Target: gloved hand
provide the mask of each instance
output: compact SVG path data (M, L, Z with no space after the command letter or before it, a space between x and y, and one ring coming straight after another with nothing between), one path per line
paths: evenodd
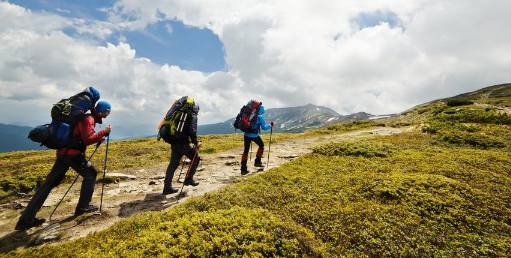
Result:
M198 143L196 147L198 149L201 147L202 143L202 141L198 141Z
M273 127L275 124L275 122L273 121L270 122L271 127Z

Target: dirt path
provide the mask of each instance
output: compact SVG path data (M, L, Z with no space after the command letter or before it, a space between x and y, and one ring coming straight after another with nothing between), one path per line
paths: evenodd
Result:
M31 229L25 232L13 231L20 212L15 208L20 203L26 205L28 198L23 198L14 203L2 206L0 213L0 254L31 245L60 243L85 236L91 232L103 230L121 220L146 211L160 211L170 208L176 204L177 193L165 196L161 195L167 162L138 170L120 171L131 178L122 179L115 183L106 184L104 188L103 204L101 214L72 217L79 193L81 178L77 181L52 217L52 221L48 221L53 208L42 209L37 216L47 219L46 223L41 227ZM179 203L185 202L189 196L199 196L232 183L239 177L248 177L266 171L253 167L254 153L248 165L250 173L244 176L240 175L240 160L242 149L236 149L227 152L211 155L202 155L202 159L195 177L200 183L198 187L185 186ZM401 133L402 129L390 128L373 129L334 135L297 139L279 143L272 143L269 164L269 170L312 151L310 147L322 143L335 142L345 139ZM49 207L58 203L68 188L70 184L63 184L52 191L43 207ZM94 194L93 203L99 206L102 183L98 183ZM184 165L183 176L179 175L181 165L175 173L174 180L183 179L188 166ZM268 151L268 142L266 146L263 162L266 166ZM174 186L181 188L181 184L174 182Z

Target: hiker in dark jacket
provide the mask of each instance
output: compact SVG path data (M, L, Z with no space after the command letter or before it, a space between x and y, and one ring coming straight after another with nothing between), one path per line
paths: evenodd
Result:
M200 109L198 104L195 103L192 110L189 125L187 130L183 130L186 136L174 143L171 143L171 155L169 164L166 171L166 175L164 181L164 186L162 194L165 195L178 192L178 189L172 187L172 180L175 172L183 155L190 159L193 163L190 167L189 173L184 181L184 185L189 185L196 186L200 184L193 179L195 172L200 161L200 157L198 151L202 143L197 140L197 116ZM191 142L195 147L195 148L190 145Z
M102 130L96 133L94 132L95 124L102 124L102 119L107 117L111 111L111 105L105 101L100 101L91 111L91 115L87 115L78 122L74 128L72 134L75 140L73 146L67 146L57 150L57 157L53 166L45 181L37 190L20 217L15 229L18 230L24 230L41 225L45 222L45 218L35 218L36 214L40 209L47 198L52 189L60 184L70 167L83 177L79 200L74 215L77 216L85 213L97 211L98 207L90 204L94 190L97 175L97 171L85 157L86 146L104 141L113 128L109 125Z
M258 147L256 154L256 158L254 164L255 167L265 167L262 163L261 159L263 155L264 147L264 143L259 135L260 129L266 130L274 126L275 123L273 121L268 124L266 124L265 120L262 115L265 113L265 108L261 104L259 111L255 124L256 132L244 132L244 151L242 155L241 162L241 174L244 175L249 173L247 166L248 154L250 147L251 142L257 143Z

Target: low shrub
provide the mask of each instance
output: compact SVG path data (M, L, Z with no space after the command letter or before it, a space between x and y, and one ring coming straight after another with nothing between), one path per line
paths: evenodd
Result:
M470 100L464 99L451 99L446 102L446 105L452 107L459 106L472 105L474 102Z
M389 144L379 143L357 142L350 141L346 141L342 142L328 144L314 147L313 152L329 156L340 155L351 156L374 157L384 157L391 156L397 150Z
M493 110L486 111L482 109L472 110L467 110L463 109L451 114L441 114L435 117L434 120L445 122L470 123L490 124L511 125L511 115L505 114L500 114Z
M258 208L252 209L235 206L229 209L203 212L180 210L166 214L156 213L142 214L122 222L105 232L93 233L84 239L49 248L32 248L21 253L26 257L163 257L319 257L328 255L321 250L322 244L317 242L310 231L301 227L292 221L284 221L279 217L266 210ZM10 255L22 255L14 252Z
M324 128L313 130L313 132L319 133L321 134L338 133L351 131L365 129L375 126L375 122L370 120L358 120L356 121L352 121L350 122L331 125Z

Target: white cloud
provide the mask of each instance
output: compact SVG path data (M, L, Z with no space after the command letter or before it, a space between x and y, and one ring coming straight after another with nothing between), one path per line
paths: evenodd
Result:
M506 12L511 9L511 1L496 0L491 3L480 0L452 0L447 2L438 0L328 1L245 1L227 0L218 2L190 1L150 1L120 0L111 8L103 8L109 15L108 21L97 21L70 19L51 14L31 12L7 2L0 2L0 103L0 114L4 123L36 124L46 121L51 104L88 86L99 88L104 99L113 103L111 123L128 123L157 124L174 99L187 95L193 96L201 105L200 124L219 122L235 116L241 105L253 98L261 100L267 108L304 105L309 103L326 106L344 114L362 111L374 114L395 113L434 99L451 96L483 87L510 81L511 51L511 35L507 27L511 18ZM91 35L98 39L105 39L116 31L129 30L141 30L150 25L176 19L188 25L212 30L223 43L228 71L208 74L196 71L187 71L175 66L160 66L136 55L136 50L127 43L99 45L84 36ZM20 117L5 110L26 110L28 105L36 108ZM75 29L78 36L72 39L61 31L67 28ZM370 21L360 19L369 14ZM127 42L121 36L119 42Z
M166 31L170 34L174 33L173 32L173 28L171 24L167 23L166 22L165 27Z
M61 8L56 8L56 11L59 12L68 14L72 13L68 10L60 9Z

